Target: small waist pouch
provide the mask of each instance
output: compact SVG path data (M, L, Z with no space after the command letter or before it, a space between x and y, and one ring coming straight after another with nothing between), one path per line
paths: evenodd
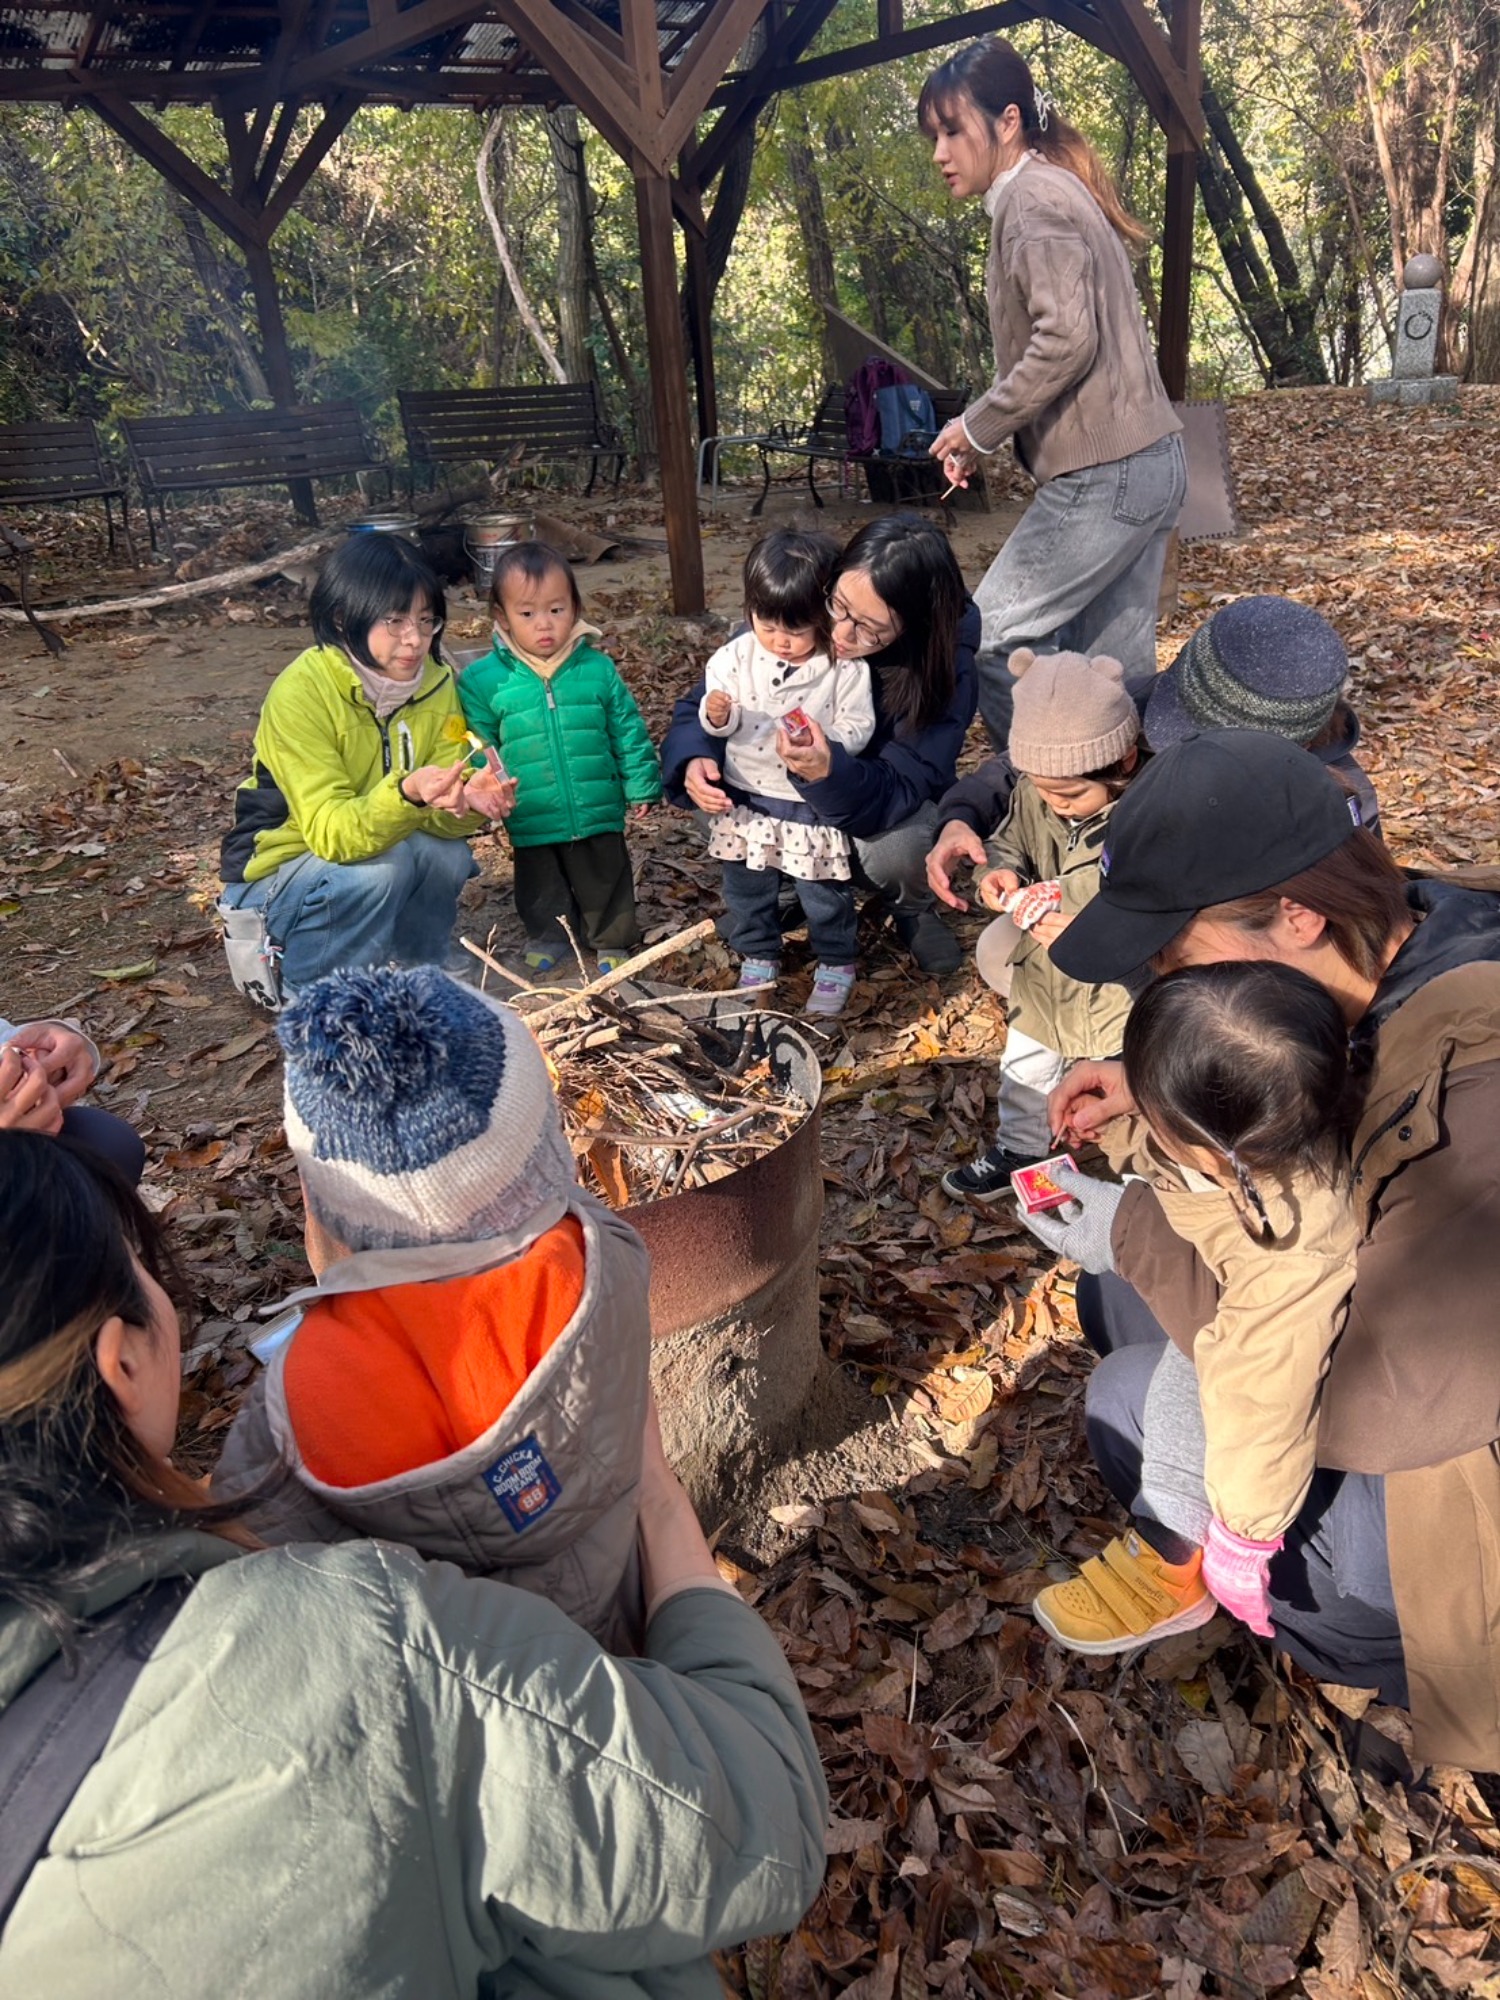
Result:
M237 991L255 1005L273 1012L280 1010L283 1000L278 949L270 941L263 910L256 908L232 908L221 901L216 907L223 930L223 941L230 977Z

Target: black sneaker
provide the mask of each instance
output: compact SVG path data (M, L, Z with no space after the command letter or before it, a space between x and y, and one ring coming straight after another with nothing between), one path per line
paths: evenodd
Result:
M897 915L894 920L898 937L922 972L934 976L943 976L958 970L962 962L962 953L958 941L933 909L926 909L915 915Z
M968 1165L951 1169L942 1176L941 1187L953 1199L988 1203L1012 1192L1010 1178L1012 1173L1037 1162L1042 1156L1023 1155L1011 1152L997 1144Z

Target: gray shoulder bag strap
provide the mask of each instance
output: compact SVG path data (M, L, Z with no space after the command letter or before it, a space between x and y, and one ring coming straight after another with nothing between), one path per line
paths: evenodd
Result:
M143 1665L191 1590L194 1579L180 1576L159 1580L87 1623L79 1633L76 1668L69 1673L61 1654L48 1661L0 1715L0 1930L82 1781L101 1754Z

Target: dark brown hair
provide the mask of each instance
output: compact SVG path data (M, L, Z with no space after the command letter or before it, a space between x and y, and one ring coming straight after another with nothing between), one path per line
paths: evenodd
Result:
M1405 878L1380 839L1361 827L1323 859L1277 886L1199 910L1197 918L1257 932L1267 930L1278 916L1283 898L1303 906L1325 918L1327 940L1346 963L1364 978L1377 983L1385 971L1392 945L1410 922ZM1171 970L1174 940L1152 959L1153 969Z
M829 590L840 553L836 539L826 533L775 529L760 538L747 553L743 574L745 611L748 618L758 618L790 630L810 630L815 634L819 651L826 652L831 644L831 619L828 607Z
M917 106L917 122L928 138L935 138L940 125L952 123L960 103L966 99L994 125L1012 103L1017 107L1029 147L1051 163L1072 172L1087 188L1132 255L1141 251L1149 241L1149 233L1125 208L1111 176L1083 134L1048 104L1043 124L1036 85L1029 66L1011 42L1001 36L988 36L964 48L941 64L925 81Z
M368 531L349 536L326 561L309 597L309 617L318 644L346 649L363 667L376 669L369 648L369 632L384 616L408 614L420 595L425 596L436 624L441 627L447 614L442 583L420 549L400 536Z
M43 1619L70 1650L73 1620L66 1601L69 1584L111 1551L167 1529L188 1526L226 1528L244 1504L207 1506L196 1483L168 1464L152 1460L132 1433L96 1364L93 1345L112 1316L145 1327L152 1317L136 1261L169 1292L182 1296L178 1274L155 1221L123 1178L89 1149L33 1133L0 1131L0 1601L23 1604Z
M946 535L930 522L907 511L871 520L855 534L838 558L834 579L860 571L901 627L896 640L869 659L872 670L879 675L882 703L899 733L913 734L941 719L954 699L959 630L968 596L963 577Z
M1306 1171L1331 1184L1345 1163L1353 1120L1346 1025L1336 1000L1316 979L1274 961L1253 959L1180 969L1152 983L1134 1003L1123 1033L1123 1058L1130 1089L1140 1110L1170 1151L1174 1143L1206 1147L1230 1163L1255 1208L1259 1201L1245 1185L1245 1175Z

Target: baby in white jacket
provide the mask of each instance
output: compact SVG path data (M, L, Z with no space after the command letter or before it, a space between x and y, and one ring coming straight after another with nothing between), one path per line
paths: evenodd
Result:
M709 660L699 718L706 733L724 739L723 777L731 805L715 817L708 852L723 863L724 896L731 920L729 943L742 956L740 991L769 989L779 978L781 947L780 896L784 877L797 892L818 966L808 1012L828 1017L842 1013L854 981L857 918L847 833L822 821L785 759L784 750L828 740L856 755L870 741L875 724L870 673L864 660L839 660L832 650L827 597L839 549L829 536L780 530L762 537L747 556L744 577L748 630L730 641Z

